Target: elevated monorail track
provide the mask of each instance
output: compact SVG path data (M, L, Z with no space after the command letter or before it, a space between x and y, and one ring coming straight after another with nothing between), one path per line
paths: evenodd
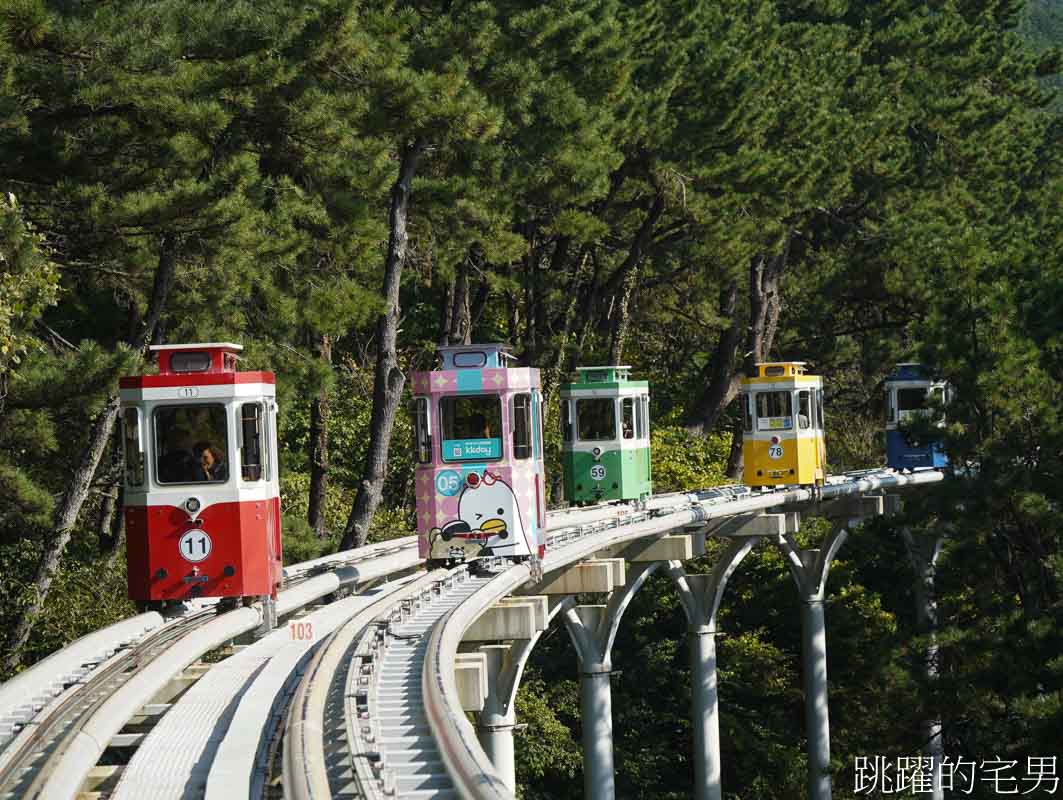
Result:
M139 674L150 668L153 658L214 617L214 607L209 607L171 621L151 631L133 646L118 652L105 661L84 680L69 687L45 706L31 724L24 727L0 756L0 798L10 800L41 795L44 783L50 778L55 756L65 751L77 735L79 722L95 713L120 687Z
M285 796L299 798L338 796L509 798L513 795L495 772L460 705L455 676L458 646L470 625L499 599L535 584L528 565L508 563L497 573L470 576L465 567L423 573L413 536L288 567L277 603L278 616L311 625L314 635L297 642L284 625L271 633L262 631L263 609L254 607L222 611L206 602L168 619L154 613L140 615L81 639L0 688L0 797L75 797L104 752L117 741L128 763L98 796L137 798L204 796L215 800L276 795L283 783ZM689 525L846 495L938 481L942 473L867 471L830 479L815 495L803 487L757 493L741 486L655 496L644 504L601 504L549 513L548 553L542 568L548 574L628 540L658 536ZM203 665L202 656L256 630L260 633L218 665ZM144 718L146 709L159 720L148 732L121 733L131 717ZM166 686L182 681L192 688L166 702L154 702Z
M454 673L455 661L464 632L492 605L533 580L526 564L516 564L492 578L452 611L431 632L424 661L423 684L424 705L434 739L458 795L467 800L513 800L513 796L483 750L461 704ZM743 487L729 487L681 496L674 505L659 504L655 511L636 512L616 518L611 524L588 525L574 530L558 531L548 538L548 554L543 566L545 574L588 558L607 547L643 537L658 536L681 527L726 517L880 490L937 482L944 478L941 472L925 471L907 475L884 471L864 471L827 484L817 494L802 488L753 493Z
M206 653L258 628L264 619L261 605L218 613L218 604L206 602L189 606L168 619L152 611L90 635L5 684L0 695L0 719L6 723L7 738L0 743L0 798L73 796L99 758L129 720L150 705L154 696ZM403 538L296 565L285 571L284 589L278 594L277 613L283 617L330 595L419 568L416 537Z

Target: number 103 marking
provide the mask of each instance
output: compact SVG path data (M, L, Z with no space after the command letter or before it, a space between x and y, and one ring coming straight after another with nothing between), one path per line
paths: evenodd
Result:
M290 640L295 641L313 641L314 637L312 622L298 622L294 621L289 623Z

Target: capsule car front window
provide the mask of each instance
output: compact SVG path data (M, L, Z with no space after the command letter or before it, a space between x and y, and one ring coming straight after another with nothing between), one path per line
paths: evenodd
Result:
M123 435L126 475L126 484L131 487L140 487L144 481L144 454L142 449L138 409L132 408L126 408L123 415Z
M759 419L758 427L763 430L790 428L792 424L792 394L787 391L774 391L772 392L759 392L756 396L757 415Z
M905 388L897 390L897 406L900 411L912 411L924 409L926 406L927 394L925 389L921 388Z
M577 401L578 438L582 441L616 440L616 420L614 399L609 398L595 398L591 399L581 399Z
M496 460L502 457L502 411L501 398L496 395L476 395L472 396L449 396L441 399L439 406L442 435L442 457L444 461L473 461Z
M562 432L564 442L568 442L572 441L572 423L570 415L570 401L562 399L561 404Z
M219 404L156 407L154 414L155 454L155 468L158 482L164 484L219 483L228 480L228 442L225 406Z

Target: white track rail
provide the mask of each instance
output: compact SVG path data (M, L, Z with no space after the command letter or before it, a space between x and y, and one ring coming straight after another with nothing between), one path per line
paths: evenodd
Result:
M155 656L150 664L143 665L97 707L87 710L90 715L75 722L76 730L66 737L55 756L47 761L29 789L26 796L49 798L73 797L88 773L125 722L186 668L206 653L258 627L262 621L262 608L256 606L230 611L204 623ZM348 551L293 576L291 587L279 593L276 605L278 615L283 616L341 589L371 580L411 570L419 564L415 541L397 544L389 542L371 547L374 554L366 558L360 551Z
M114 653L140 639L144 634L161 626L164 621L162 616L154 611L132 617L84 636L18 674L0 686L0 749L14 736L18 727L31 721L44 706L67 687L80 681L98 665L111 657Z
M123 771L110 800L158 800L205 795L209 774L222 782L215 791L224 791L226 799L251 796L251 777L257 774L255 757L270 732L270 711L280 700L285 686L299 670L315 646L349 618L417 579L409 576L363 594L351 596L325 606L273 632L213 667L173 706L147 736ZM247 760L212 772L217 749L230 738L241 744ZM233 767L243 767L242 774Z
M320 647L308 666L291 702L284 734L283 775L285 797L301 799L331 797L336 794L347 794L351 784L357 784L357 768L351 761L355 752L343 715L351 651L376 621L386 626L391 619L401 618L401 610L425 607L433 594L439 594L443 585L453 583L453 578L447 570L439 569L425 575L368 607L348 621ZM331 755L326 763L326 736ZM464 567L452 571L464 574Z

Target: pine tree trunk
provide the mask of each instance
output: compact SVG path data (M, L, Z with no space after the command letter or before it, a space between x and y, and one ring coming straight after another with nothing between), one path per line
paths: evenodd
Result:
M616 298L616 309L611 332L609 363L616 365L621 363L624 345L630 320L630 302L637 280L639 267L650 244L656 224L664 210L664 197L662 192L658 190L647 214L635 236L624 262L619 270L620 280L620 288Z
M124 515L121 510L124 504L124 488L120 482L118 490L117 501L118 510L112 517L111 522L111 526L109 538L110 548L107 552L106 561L108 565L113 564L116 559L122 552L122 547L125 537Z
M592 328L593 320L593 311L598 306L601 290L601 266L596 253L592 253L593 270L586 295L586 300L580 306L586 310L574 354L572 367L576 366L575 362L581 355L586 353L587 342Z
M311 404L309 439L311 448L310 458L311 470L307 517L308 523L320 540L327 537L325 512L329 467L329 385L325 383ZM331 367L332 359L332 344L330 335L322 334L319 346L320 358Z
M733 281L721 291L719 307L721 317L731 320L729 327L722 331L705 369L707 382L703 391L696 401L688 419L687 428L691 432L703 434L712 431L724 411L738 393L739 377L735 368L742 327L737 311L738 283Z
M21 663L22 652L42 611L53 581L81 510L89 494L94 476L114 430L120 404L118 393L110 397L92 424L87 442L55 513L52 528L44 543L44 552L36 570L33 595L17 625L10 630L5 642L4 670L14 672ZM163 238L147 317L138 340L131 343L143 358L159 327L176 272L176 244L171 234L166 234Z
M447 344L471 344L471 315L469 289L468 263L464 259L459 266L454 283L452 307L449 317L450 324Z
M616 300L615 310L610 339L609 364L618 365L622 363L623 351L630 319L630 300L638 277L638 264L628 268L619 296Z
M490 296L490 284L484 277L479 284L476 293L471 302L470 309L470 318L469 333L471 342L472 331L476 329L487 307Z
M97 527L98 544L101 554L112 554L117 547L122 526L121 514L117 512L121 505L122 479L124 467L124 456L123 443L119 431L112 433L110 452L110 462L106 482L103 488Z
M553 367L549 372L543 387L545 395L551 392L560 384L564 372L569 340L573 334L576 318L576 313L582 285L585 279L590 255L589 251L585 251L575 263L575 267L568 288L568 301L566 305L562 321L561 332L558 338L556 358Z
M440 322L438 340L439 345L445 346L450 344L450 336L452 328L452 319L456 280L447 280L447 288L440 307Z
M741 481L744 467L743 450L743 422L740 416L732 426L731 435L731 446L726 467L726 475L730 478L736 481Z
M525 317L525 327L522 351L522 364L531 365L537 363L539 348L539 332L537 326L539 315L535 313L535 306L538 301L538 258L533 243L524 259L525 289L524 299Z
M930 533L914 533L906 527L901 530L909 560L914 572L913 590L917 630L925 638L926 646L921 658L921 676L928 690L932 690L939 677L938 656L938 615L936 599L936 564L944 542L944 537ZM931 708L923 718L924 740L922 750L924 755L932 759L930 768L932 792L927 792L937 798L943 797L942 776L942 761L944 750L940 715Z
M745 366L747 373L753 373L756 363L765 361L770 354L781 313L782 306L779 283L788 261L791 237L788 233L781 252L772 257L758 256L751 260L749 278L750 322L747 335Z
M349 549L362 546L367 539L372 519L382 498L392 428L405 380L397 362L397 335L400 312L400 282L408 244L407 224L412 182L419 160L427 144L419 139L403 149L398 179L392 188L389 221L390 234L385 264L383 293L386 301L386 312L379 317L377 328L378 351L374 382L374 394L369 447L361 481L346 526L340 549Z
M517 297L513 292L506 292L507 302L508 342L513 343L517 342L519 334L520 317L519 310L519 305Z

